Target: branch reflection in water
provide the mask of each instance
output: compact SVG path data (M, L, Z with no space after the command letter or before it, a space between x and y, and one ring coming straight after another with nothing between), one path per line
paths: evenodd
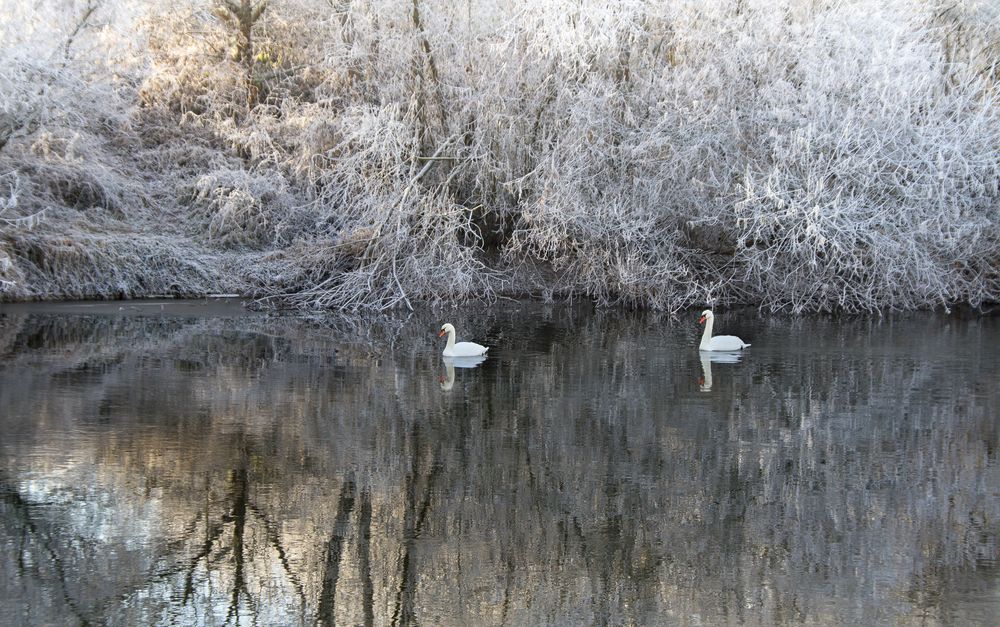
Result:
M961 623L987 622L1000 612L998 554L998 436L1000 320L963 321L931 315L861 319L780 319L732 312L733 325L754 339L754 349L737 364L699 363L697 330L685 319L516 304L454 315L453 322L495 349L470 372L441 360L440 345L426 334L442 317L431 311L365 325L320 318L29 313L5 306L0 318L0 624L50 623L131 624L512 624ZM714 368L712 394L702 394L690 373Z

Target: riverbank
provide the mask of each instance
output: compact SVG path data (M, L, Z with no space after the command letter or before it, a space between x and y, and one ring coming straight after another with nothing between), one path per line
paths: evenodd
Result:
M471 3L463 16L437 1L348 3L335 14L324 1L292 0L237 20L193 2L137 11L110 0L69 28L57 7L15 8L0 26L9 45L0 54L0 300L127 298L237 293L273 307L376 313L428 303L520 297L585 299L604 305L673 312L698 305L751 305L767 311L851 313L980 305L1000 301L1000 118L995 67L999 23L983 2L943 11L930 0L893 0L873 8L861 0L659 4Z

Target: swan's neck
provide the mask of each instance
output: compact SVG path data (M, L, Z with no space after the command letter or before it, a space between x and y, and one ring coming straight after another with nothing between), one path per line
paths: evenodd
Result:
M702 337L700 345L700 349L707 349L712 336L713 330L713 326L714 318L707 318L705 322L705 326Z
M455 342L455 332L453 329L448 331L448 337L446 346L445 350L450 350L454 348Z

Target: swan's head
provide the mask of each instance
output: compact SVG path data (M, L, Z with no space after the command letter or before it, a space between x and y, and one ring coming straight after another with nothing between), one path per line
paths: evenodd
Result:
M438 336L441 337L448 333L454 333L455 329L452 324L446 323L442 326Z
M703 324L708 320L713 320L714 316L711 310L705 310L701 313L701 317L699 319L699 324Z

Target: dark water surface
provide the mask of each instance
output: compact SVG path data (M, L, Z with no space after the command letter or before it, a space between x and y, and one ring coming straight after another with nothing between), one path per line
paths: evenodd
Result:
M1000 360L1000 319L960 320L937 315L860 318L791 318L719 311L716 332L738 334L754 345L738 364L700 360L696 311L678 318L519 303L428 312L374 323L246 314L237 305L143 304L0 307L0 625L41 624L427 624L994 624L1000 613ZM474 368L446 368L435 331L447 320L457 325L460 337L492 346L489 358Z

